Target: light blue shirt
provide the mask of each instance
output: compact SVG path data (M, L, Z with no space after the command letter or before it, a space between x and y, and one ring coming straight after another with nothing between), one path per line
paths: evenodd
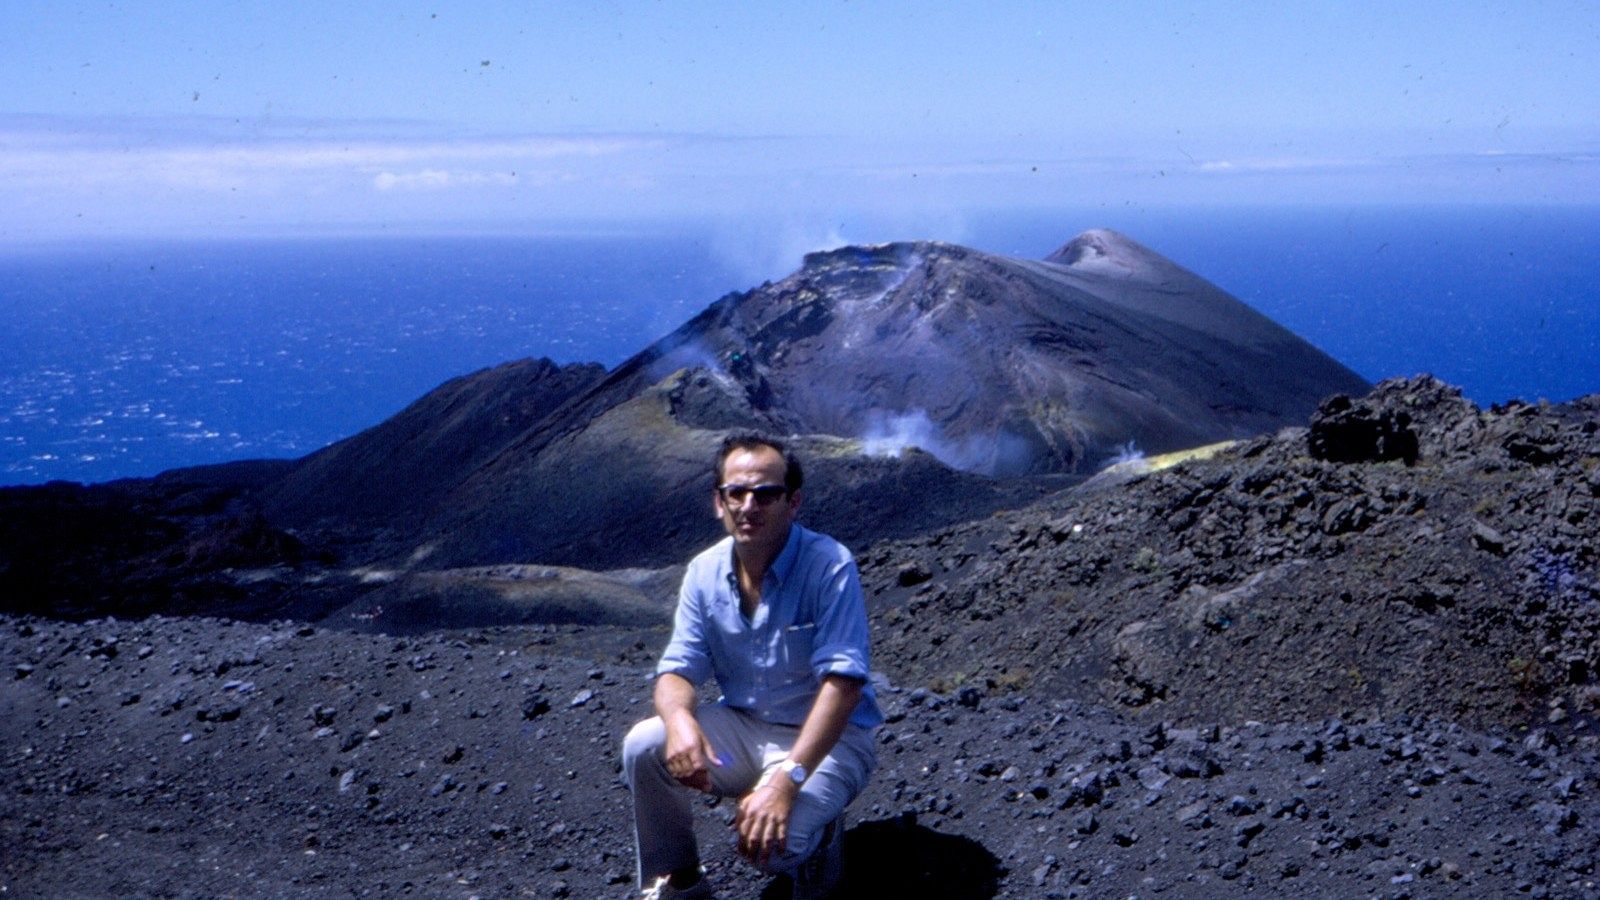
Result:
M865 602L853 556L835 540L794 524L783 549L765 574L760 603L749 620L741 611L730 536L690 561L679 594L673 635L655 672L678 674L697 686L714 674L723 694L719 702L773 723L800 726L814 703L824 675L841 674L866 683L849 723L871 729L883 721L869 677L869 642Z

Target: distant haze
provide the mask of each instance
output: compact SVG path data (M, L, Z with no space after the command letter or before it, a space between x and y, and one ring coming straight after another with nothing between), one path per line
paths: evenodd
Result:
M207 4L110 5L23 1L0 7L0 194L0 238L6 242L99 237L613 232L686 217L724 223L731 249L770 271L787 271L795 242L921 237L962 240L966 220L996 209L1047 207L1151 208L1344 203L1600 204L1600 17L1592 4L1250 7L1208 2L1177 5L887 4L500 5L338 4L306 9L247 1L218 16ZM871 235L839 233L846 219L870 218L890 225Z

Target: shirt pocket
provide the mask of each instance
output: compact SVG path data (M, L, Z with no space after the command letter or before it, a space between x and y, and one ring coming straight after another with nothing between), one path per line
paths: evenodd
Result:
M786 626L781 635L779 651L779 660L785 683L812 680L811 659L814 651L817 628L814 622Z

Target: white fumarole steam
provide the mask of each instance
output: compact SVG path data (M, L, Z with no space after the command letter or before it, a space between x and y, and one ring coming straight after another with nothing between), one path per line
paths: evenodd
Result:
M863 452L870 456L900 456L906 449L914 447L926 452L952 468L966 471L992 473L996 463L997 446L994 441L972 436L954 442L946 437L923 409L914 409L907 412L894 414L878 413L869 418L870 423L862 438Z
M899 456L908 448L914 447L926 452L951 468L992 476L1011 476L1029 472L1035 460L1036 450L1026 440L1003 429L991 436L971 434L955 440L949 439L923 409L914 409L903 413L878 412L869 416L869 424L861 439L864 453L870 456Z

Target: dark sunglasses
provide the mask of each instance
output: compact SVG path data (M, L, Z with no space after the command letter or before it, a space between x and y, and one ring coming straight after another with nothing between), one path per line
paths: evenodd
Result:
M768 506L788 493L787 487L780 484L764 484L756 485L724 484L717 487L717 491L725 504L732 506L742 506L747 497L753 496L756 506Z

